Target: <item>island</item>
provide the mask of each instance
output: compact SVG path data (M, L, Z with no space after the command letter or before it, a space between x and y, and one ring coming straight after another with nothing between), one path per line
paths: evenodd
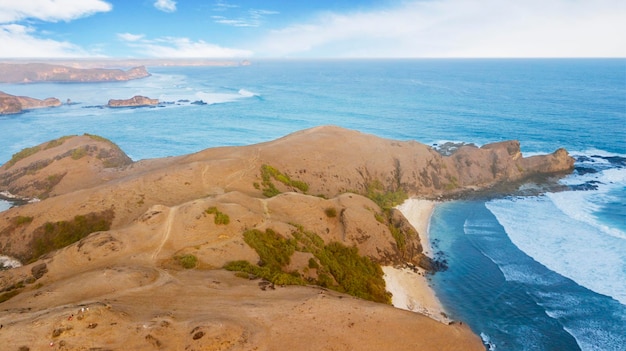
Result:
M60 82L65 83L78 82L82 83L87 82L102 82L125 81L147 77L150 75L144 66L134 67L125 71L120 69L98 68L87 68L83 69L54 64L42 63L0 63L0 83L25 83L48 82Z
M134 162L113 142L94 135L67 136L22 150L0 168L0 191L42 200L6 210L0 218L0 252L20 260L23 266L0 272L0 341L33 350L56 345L72 351L85 348L150 350L157 349L324 349L393 350L485 350L479 337L461 321L447 321L391 307L392 296L385 284L383 267L418 267L430 273L442 268L442 263L423 250L420 231L396 207L408 198L437 199L484 194L566 174L573 170L574 161L563 148L551 154L523 157L518 141L500 142L479 147L465 144L446 156L429 146L413 141L390 140L334 126L322 126L303 130L269 142L245 146L211 148L187 155Z
M0 115L5 114L15 114L23 112L25 110L40 108L55 107L61 106L61 101L56 98L47 98L42 100L24 96L14 96L0 91Z
M107 106L115 108L124 107L136 107L155 106L159 104L159 100L137 95L129 99L109 99Z

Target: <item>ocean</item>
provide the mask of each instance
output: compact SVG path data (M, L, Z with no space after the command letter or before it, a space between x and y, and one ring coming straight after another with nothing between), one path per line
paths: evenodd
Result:
M0 91L39 98L53 97L73 102L57 108L30 111L18 115L0 116L0 127L4 130L0 158L2 164L20 150L64 135L90 133L100 135L114 141L135 160L191 153L209 147L252 144L272 140L298 130L319 125L334 124L387 138L418 141L432 146L448 141L482 144L511 139L520 140L524 156L547 153L564 146L576 159L576 171L560 181L571 190L530 196L511 195L498 198L451 201L437 205L430 222L430 235L433 245L447 259L450 268L431 277L432 285L451 317L464 321L494 350L624 350L626 331L626 59L464 59L450 60L418 60L261 60L242 67L148 67L152 77L129 82L86 84L0 84ZM110 109L104 106L110 98L128 98L139 94L167 102L158 108ZM0 201L0 211L11 205Z

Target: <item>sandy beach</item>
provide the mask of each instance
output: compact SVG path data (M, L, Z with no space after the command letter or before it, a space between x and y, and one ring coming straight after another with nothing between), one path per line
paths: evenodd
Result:
M387 290L393 294L392 303L395 307L421 313L441 322L446 323L450 322L446 315L442 305L437 298L433 289L430 287L424 270L417 268L417 273L409 268L398 268L386 265L383 269ZM424 251L428 256L432 257L432 250L429 243L428 232L429 221L436 203L428 200L414 199L409 199L401 205L397 207L404 215L418 232Z

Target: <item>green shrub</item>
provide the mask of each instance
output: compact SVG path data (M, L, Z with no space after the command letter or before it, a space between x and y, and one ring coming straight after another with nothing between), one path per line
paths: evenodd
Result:
M380 181L373 181L366 185L366 192L365 196L373 201L382 209L390 209L394 207L403 203L408 197L405 191L401 188L395 191L386 191Z
M336 208L332 207L329 207L324 210L324 211L327 217L332 218L336 217L337 216L337 212Z
M225 225L229 224L230 220L230 219L228 215L224 213L219 211L216 207L211 207L206 210L205 209L205 213L214 215L214 223L217 225Z
M310 258L308 262L308 267L312 269L316 269L319 268L319 264L317 262L314 258Z
M265 164L261 166L261 173L263 193L265 197L272 197L281 193L272 182L271 179L274 179L279 182L285 185L299 190L305 193L309 190L309 185L305 182L297 180L292 180L288 175L284 174L274 167ZM259 183L254 183L256 189Z
M77 215L70 221L48 222L35 230L31 243L32 251L30 263L45 254L54 251L72 244L80 240L90 234L96 232L109 230L114 216L113 210L107 210L99 213L92 213L85 215Z
M269 228L265 232L255 229L244 232L244 241L258 253L263 266L267 266L274 270L279 270L290 263L290 258L296 249L296 240L292 239L287 239Z
M175 256L175 258L182 267L186 269L191 269L196 267L198 262L198 260L196 256L192 254L185 254L181 256Z
M326 244L320 236L312 232L306 231L302 226L294 225L296 229L292 234L293 238L285 238L269 228L265 232L255 229L244 232L244 241L256 251L260 258L259 265L254 265L246 261L236 261L228 263L223 268L234 271L245 272L268 280L276 284L305 284L304 280L298 272L285 272L284 268L289 265L291 256L295 251L312 253L315 257L309 259L308 267L317 269L318 273L317 285L332 289L377 302L390 303L390 294L386 293L382 270L379 265L367 257L359 256L357 247L349 247L337 242Z

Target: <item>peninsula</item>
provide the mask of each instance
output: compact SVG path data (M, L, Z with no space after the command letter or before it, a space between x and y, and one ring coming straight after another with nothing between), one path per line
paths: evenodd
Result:
M144 66L135 67L125 71L120 69L98 68L76 68L60 65L41 63L0 63L0 83L25 83L48 82L61 82L65 83L76 82L100 82L125 81L147 77L150 75Z
M389 140L333 126L325 126L304 130L270 142L246 146L213 148L182 156L133 162L112 142L94 135L69 136L22 150L0 168L0 191L43 200L7 210L0 217L0 253L18 258L25 266L0 272L0 342L35 349L58 345L70 350L85 348L146 350L174 348L247 350L304 349L484 350L480 338L462 323L445 324L420 314L393 308L384 283L381 266L414 265L433 272L439 264L424 252L418 230L395 207L408 197L435 198L478 192L505 184L520 184L526 180L572 172L573 160L563 148L549 154L524 158L515 140L482 146L463 146L447 157L418 142Z

